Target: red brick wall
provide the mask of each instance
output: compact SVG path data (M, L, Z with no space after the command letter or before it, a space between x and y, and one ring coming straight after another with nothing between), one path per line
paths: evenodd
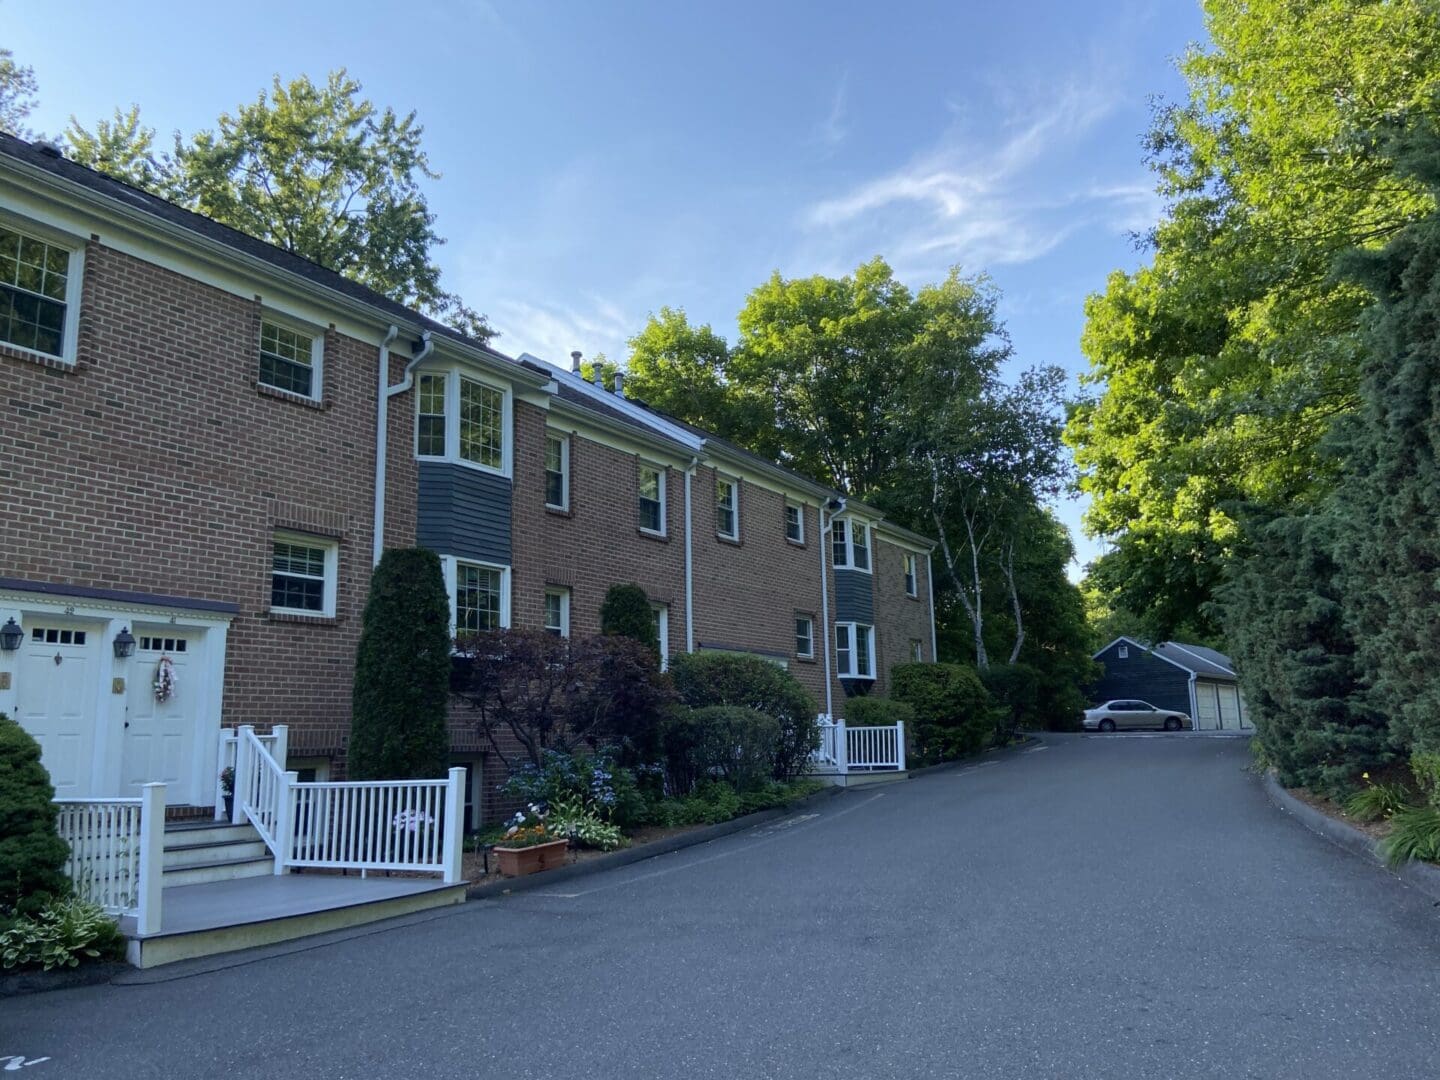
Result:
M377 346L330 331L324 337L323 404L319 407L257 390L260 305L92 242L87 246L75 369L64 370L0 350L0 576L231 602L241 609L229 633L223 715L225 724L290 724L293 754L339 751L348 732L352 666L371 565ZM270 542L277 527L339 538L339 583L335 619L306 620L270 615ZM417 500L408 394L391 400L386 541L393 545L413 543ZM391 378L399 379L405 357L392 357Z
M890 670L897 664L911 662L910 645L912 640L920 641L924 661L933 661L929 615L929 588L927 560L924 555L916 555L916 598L906 596L904 578L904 557L908 552L872 533L873 551L877 681L873 693L888 693Z

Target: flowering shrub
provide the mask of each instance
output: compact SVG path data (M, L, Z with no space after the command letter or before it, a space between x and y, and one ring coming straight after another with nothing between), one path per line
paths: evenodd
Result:
M527 811L518 811L511 820L508 827L496 842L496 847L517 848L525 848L567 839L565 834L554 830L548 825L546 812L540 807L533 803L528 806Z
M573 755L551 750L545 752L540 767L528 762L517 768L501 787L502 793L534 803L552 805L561 799L578 798L583 808L601 821L627 828L643 823L646 815L646 803L638 788L634 772L617 765L615 750L607 745L588 755Z

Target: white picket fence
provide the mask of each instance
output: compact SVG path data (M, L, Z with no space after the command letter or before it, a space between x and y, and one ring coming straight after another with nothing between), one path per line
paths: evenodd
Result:
M444 780L301 782L296 772L281 768L289 742L285 725L276 725L267 746L249 725L237 729L234 760L235 778L234 822L254 825L274 857L276 875L297 867L440 873L447 884L461 882L465 769L453 768Z
M107 914L135 916L139 934L159 932L161 912L161 879L163 867L165 784L144 784L142 798L57 799L57 832L71 848L65 868L77 896L100 906Z
M811 754L811 773L818 775L843 775L853 772L905 771L905 735L903 721L891 726L848 726L843 719L834 720L823 714L816 719L820 730L820 746Z

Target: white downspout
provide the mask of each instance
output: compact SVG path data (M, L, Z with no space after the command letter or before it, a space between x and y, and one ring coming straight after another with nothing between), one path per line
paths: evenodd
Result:
M421 334L422 347L419 353L407 364L402 381L392 386L388 384L388 372L390 347L400 333L398 327L391 324L380 347L377 411L376 469L372 557L377 566L384 549L385 493L388 451L388 401L392 397L409 390L413 385L413 376L416 366L430 355L433 349L430 331Z
M684 505L685 511L684 558L685 617L686 653L694 652L692 529L692 478L699 461L698 457L693 457L684 474Z
M833 527L833 522L835 515L844 512L846 502L845 498L841 496L836 514L831 515L830 524L825 524L825 504L821 502L818 513L822 600L822 641L824 649L825 701L826 716L834 723L833 704L833 681L831 663L831 649L829 641L829 631L830 621L828 599L828 565L826 559L827 537Z
M929 595L929 606L931 653L931 663L938 663L938 654L934 602L933 575L933 559L931 554L927 552L927 580Z

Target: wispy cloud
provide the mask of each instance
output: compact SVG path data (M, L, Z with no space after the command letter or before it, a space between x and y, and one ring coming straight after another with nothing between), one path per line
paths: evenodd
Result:
M502 335L497 344L510 355L528 352L554 364L568 367L570 351L578 348L589 358L602 351L611 361L623 361L627 355L625 343L638 327L637 321L616 305L598 296L590 296L584 306L566 306L503 298L492 305L491 321Z
M814 141L828 152L834 152L847 138L849 131L846 121L849 75L847 70L841 77L832 95L829 111L826 116L817 127L813 137Z
M976 109L968 107L936 144L901 167L862 182L846 191L812 202L800 215L809 244L863 254L883 250L896 268L927 272L959 261L975 267L1029 262L1048 254L1079 229L1099 224L1121 232L1153 218L1154 196L1140 184L1081 184L1065 195L1054 194L1056 171L1078 168L1073 156L1085 137L1115 109L1118 100L1101 82L1073 83L1041 106L1015 110L998 122L983 141L969 131Z

